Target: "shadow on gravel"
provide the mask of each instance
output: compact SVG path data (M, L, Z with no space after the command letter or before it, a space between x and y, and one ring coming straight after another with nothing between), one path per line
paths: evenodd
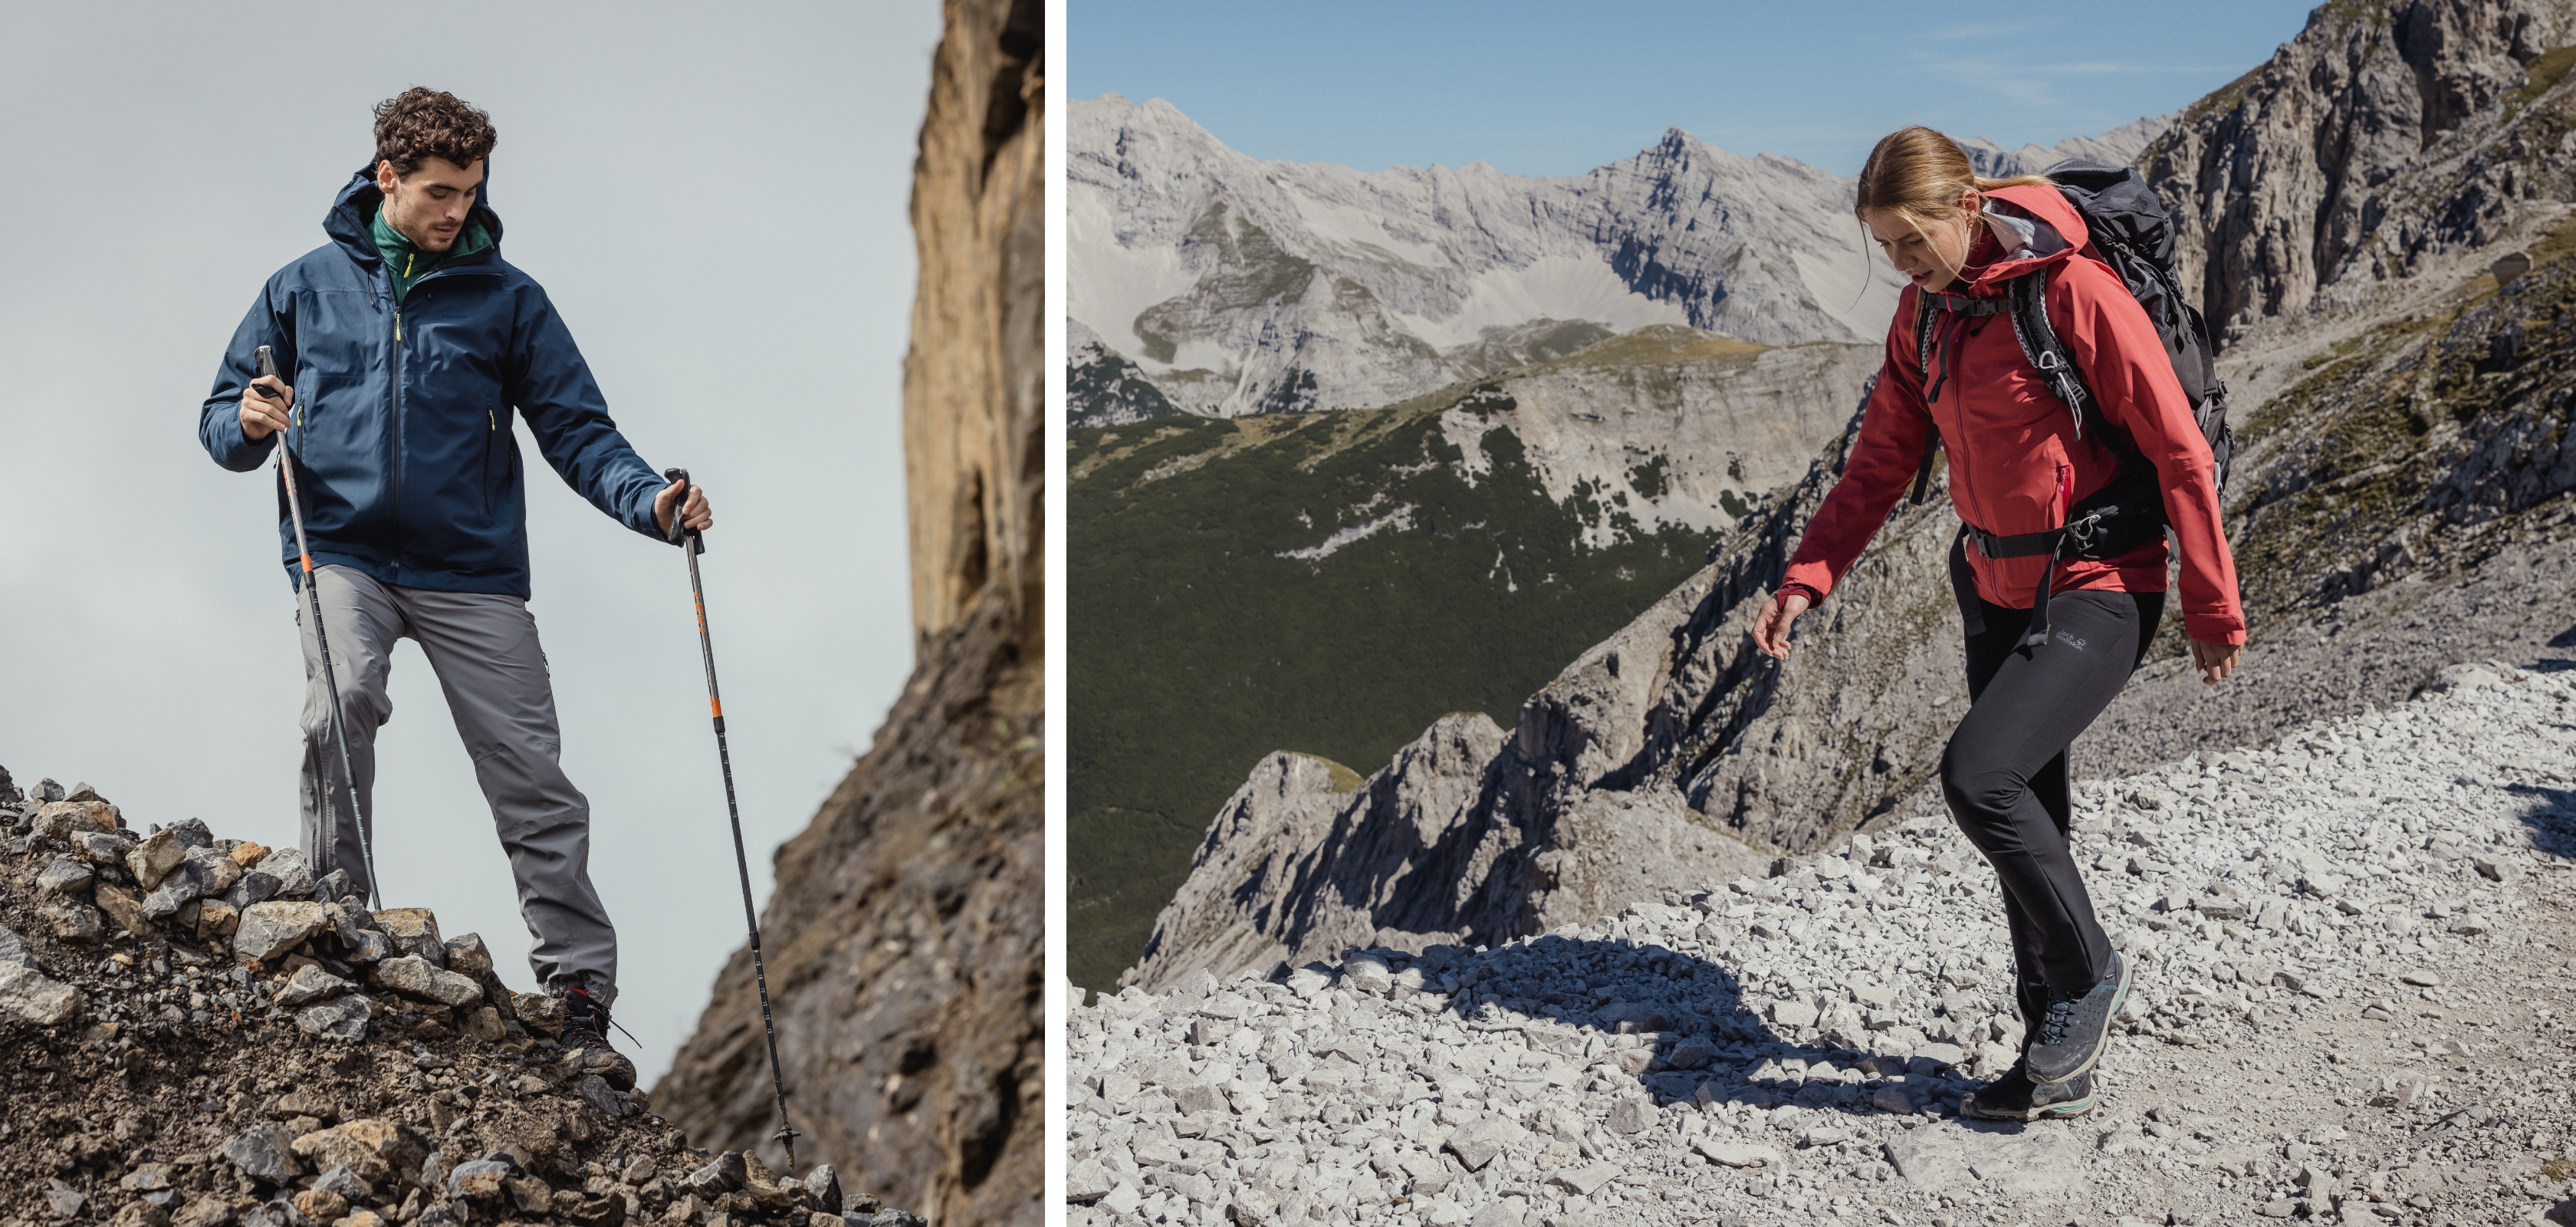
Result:
M2563 859L2576 859L2576 790L2516 783L2506 785L2506 791L2523 795L2534 800L2520 815L2521 821L2530 829L2533 846L2539 851Z
M1525 1020L1551 1021L1583 1032L1643 1038L1652 1060L1637 1078L1658 1104L1698 1101L1772 1108L1788 1103L1813 1110L1860 1114L1917 1107L1957 1089L1932 1076L1945 1067L1929 1057L1788 1040L1744 1003L1739 979L1727 966L1662 947L1550 935L1480 954L1461 946L1445 961L1426 951L1414 964L1438 963L1430 978L1454 973L1479 991L1472 1006L1463 985L1441 1008L1473 1030L1506 1030ZM1536 1038L1538 1047L1582 1070L1591 1047L1588 1037ZM1532 1080L1545 1077L1544 1064L1526 1069ZM1886 1093L1911 1098L1900 1107Z

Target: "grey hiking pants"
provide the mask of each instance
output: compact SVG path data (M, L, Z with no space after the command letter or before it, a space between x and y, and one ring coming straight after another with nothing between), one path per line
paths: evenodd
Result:
M590 807L559 767L560 738L548 671L533 618L520 597L398 588L346 567L324 566L316 574L359 801L371 842L376 730L392 716L387 684L392 649L398 638L413 638L428 657L474 768L513 871L522 915L535 942L530 962L541 992L580 985L604 1002L615 995L615 932L587 872ZM299 593L297 612L308 682L301 723L306 742L299 787L303 846L319 872L345 870L361 899L368 895L357 817L350 814L320 656Z

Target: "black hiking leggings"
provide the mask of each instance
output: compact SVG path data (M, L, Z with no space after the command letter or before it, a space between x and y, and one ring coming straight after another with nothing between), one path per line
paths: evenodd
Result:
M1997 872L2019 972L2019 999L2027 1019L2043 984L2067 993L2088 990L2108 974L2112 947L2097 919L2070 846L2071 802L2067 752L2072 740L2104 711L2137 667L2162 611L2165 594L2080 589L2051 597L2049 642L2036 648L2018 646L2032 613L1981 602L1984 630L1965 639L1965 663L1972 704L1944 752L1940 773L1945 796L1955 821Z

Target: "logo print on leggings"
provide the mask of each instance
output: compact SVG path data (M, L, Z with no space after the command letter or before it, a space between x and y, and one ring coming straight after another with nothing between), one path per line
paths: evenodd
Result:
M2061 630L2056 633L2055 638L2060 641L2079 651L2085 648L2087 644L2087 640L2073 636L2068 632Z

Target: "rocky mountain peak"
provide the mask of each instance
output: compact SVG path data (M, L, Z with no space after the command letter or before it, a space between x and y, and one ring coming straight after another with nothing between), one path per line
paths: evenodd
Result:
M2140 155L2140 163L2179 219L2179 269L2213 326L2240 340L2270 323L2363 310L2414 274L2465 262L2476 251L2576 198L2576 170L2559 108L2534 105L2560 88L2568 64L2563 49L2576 42L2576 10L2544 0L2384 0L2376 3L2330 3L2313 10L2303 31L2243 77L2190 107Z

